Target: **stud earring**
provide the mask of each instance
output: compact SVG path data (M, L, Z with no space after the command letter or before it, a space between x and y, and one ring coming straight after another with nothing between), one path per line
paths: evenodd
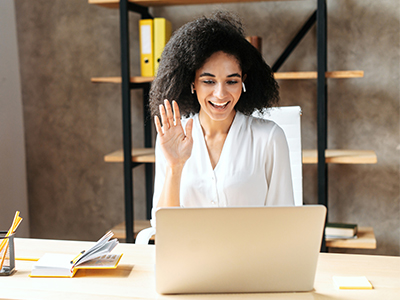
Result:
M194 84L193 83L189 86L191 86L191 94L194 94Z
M244 92L246 92L246 90L244 82L242 82L243 93Z

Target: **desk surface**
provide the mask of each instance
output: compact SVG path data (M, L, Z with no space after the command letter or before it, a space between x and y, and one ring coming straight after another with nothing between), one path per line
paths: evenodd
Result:
M363 255L321 253L319 258L315 283L313 292L305 293L236 294L196 295L184 295L162 296L155 293L154 265L155 261L155 246L149 245L119 244L114 252L124 254L118 268L114 270L81 270L72 278L28 278L33 262L16 260L17 273L9 277L0 277L0 299L72 299L76 300L85 299L178 299L309 299L333 300L338 299L399 299L400 291L400 257L371 256ZM87 242L29 239L16 238L15 242L16 256L27 258L38 258L46 252L75 254L82 250L90 247L93 243ZM332 279L334 275L341 276L366 276L374 286L374 290L338 290L333 287Z

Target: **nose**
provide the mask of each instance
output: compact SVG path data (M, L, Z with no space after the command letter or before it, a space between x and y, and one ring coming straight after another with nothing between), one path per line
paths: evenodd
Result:
M221 83L218 83L215 87L214 92L215 93L213 93L216 98L223 99L226 95L227 93L225 85Z

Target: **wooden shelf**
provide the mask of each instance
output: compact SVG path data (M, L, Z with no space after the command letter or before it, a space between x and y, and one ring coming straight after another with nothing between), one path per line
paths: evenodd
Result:
M377 157L374 151L366 150L326 150L326 163L337 164L373 164L377 163ZM140 163L155 163L155 150L152 148L137 148L132 150L132 161ZM318 160L317 157L317 150L303 150L303 164L316 164ZM118 150L104 157L105 162L114 162L123 163L123 150Z
M325 153L326 159L326 163L337 164L373 164L377 163L377 157L375 152L371 150L343 150L327 149ZM318 161L317 150L303 150L303 164L316 164Z
M129 0L129 2L137 4L143 6L147 7L158 6L171 6L178 5L211 4L229 3L242 2L253 2L276 1L289 1L287 0ZM109 8L118 8L120 0L88 0L88 4L94 4Z
M155 152L154 148L134 148L136 149L132 149L132 162L141 163L154 163L155 161ZM123 154L123 150L119 150L105 156L104 159L105 162L122 162L124 161Z
M289 80L310 79L317 79L317 72L311 72L278 72L274 74L275 80ZM333 71L331 72L326 72L326 78L333 78L337 79L344 78L360 78L364 76L364 71ZM91 82L96 83L122 83L121 77L94 77L96 78L91 78ZM135 76L130 78L130 83L148 83L153 81L155 77L145 77Z
M276 80L283 79L281 80L303 79L317 79L318 77L317 72L311 71L309 72L275 72L274 76ZM325 75L326 78L332 78L336 79L347 78L360 78L364 77L364 71L359 70L356 70L352 71L338 71L326 72Z
M122 81L121 77L94 77L96 78L91 78L91 82L94 83L121 83ZM130 77L130 82L133 83L149 83L153 81L154 79L154 77L148 77L132 76L134 77Z
M118 239L125 239L126 237L125 226L125 222L122 222L111 229L111 230L114 234L113 238L114 237ZM151 227L150 221L148 220L135 220L134 223L134 236L136 239L137 233L146 228ZM154 240L154 236L150 239L153 240Z
M356 239L326 239L326 246L333 248L342 248L365 249L376 249L376 241L372 227L359 227L357 237Z

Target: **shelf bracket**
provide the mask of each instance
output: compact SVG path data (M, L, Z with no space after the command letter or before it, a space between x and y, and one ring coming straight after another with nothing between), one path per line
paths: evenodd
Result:
M314 24L315 24L317 16L317 9L309 18L287 47L283 52L281 55L274 64L273 63L272 70L273 72L277 72L278 70L290 55L300 42L308 31L309 31Z
M153 19L153 18L149 12L148 7L146 7L130 2L128 2L127 5L128 10L134 12L138 13L141 15L141 19Z
M150 83L132 83L132 81L129 85L129 88L132 89L148 89L150 85Z

